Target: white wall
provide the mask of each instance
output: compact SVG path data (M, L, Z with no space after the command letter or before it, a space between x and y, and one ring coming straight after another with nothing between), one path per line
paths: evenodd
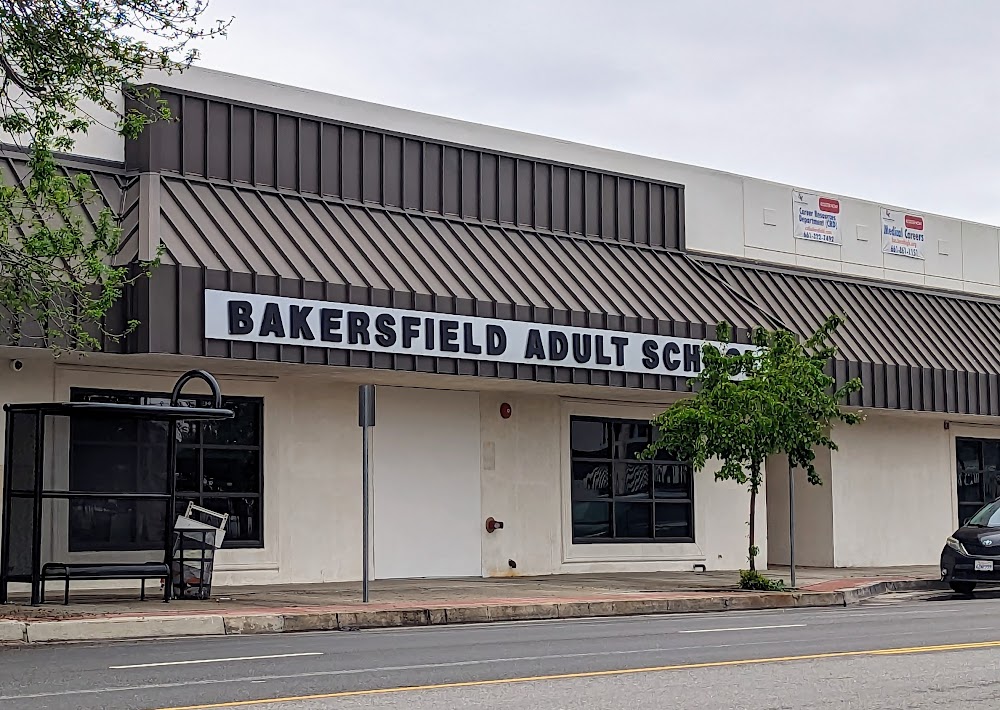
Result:
M833 512L830 452L824 448L817 452L815 466L823 484L814 486L808 482L805 471L799 469L795 470L796 554L796 564L805 566L830 567L834 563L833 544ZM772 564L790 564L789 534L789 500L787 459L783 456L768 458L766 486L767 504L769 560Z
M414 464L414 482L439 474L431 462L443 453L441 437L427 435L428 422L447 420L460 437L461 467L475 472L451 503L463 507L462 528L450 543L481 555L481 572L488 576L619 571L688 570L701 563L709 569L735 570L746 565L748 492L741 486L714 481L712 468L695 475L695 542L686 544L572 545L570 531L569 418L575 414L646 420L665 406L564 399L552 394L532 394L530 386L516 385L518 393L380 389L380 421L394 399L419 404L398 409L397 433L384 428L375 450ZM336 381L339 372L315 376L290 368L281 376L220 375L225 393L265 397L265 548L257 550L226 550L220 553L217 584L295 583L358 580L361 573L360 439L356 384ZM797 485L799 564L873 566L935 563L943 540L955 528L954 436L1000 437L1000 428L944 426L942 420L875 414L860 426L834 430L842 450L818 461L825 486ZM159 390L170 389L178 373L60 365L31 360L23 373L0 372L5 401L66 399L72 386ZM787 499L780 498L787 484L780 462L770 462L757 509L760 563L787 561ZM404 495L395 499L397 510L376 499L375 519L407 512ZM503 529L488 535L482 523L489 515L506 523ZM421 549L415 555L448 556L448 549ZM512 417L500 417L500 404L511 404ZM404 431L410 420L417 422L409 434Z
M118 121L118 115L88 100L83 100L80 104L82 110L79 114L81 118L92 117L95 122L86 133L76 135L73 153L82 156L118 162L123 162L125 158L125 147L124 140L114 129ZM15 135L0 130L0 142L26 147L30 144L30 137L25 135ZM120 95L116 99L118 112L124 111L124 100Z
M721 237L694 230L695 237L689 239L690 248L701 251L901 283L914 284L987 295L1000 295L1000 240L996 227L923 213L925 228L924 260L882 253L880 208L897 206L825 193L840 201L842 245L827 244L794 239L793 232L792 186L741 177L743 197L742 203L729 199L718 208L742 212L744 238L741 243L730 236ZM709 218L688 208L687 220L699 222Z
M834 428L833 437L841 449L831 454L834 533L834 559L836 567L937 564L944 540L955 529L956 509L956 479L953 446L954 428L946 431L942 421L913 417L874 415L858 426Z

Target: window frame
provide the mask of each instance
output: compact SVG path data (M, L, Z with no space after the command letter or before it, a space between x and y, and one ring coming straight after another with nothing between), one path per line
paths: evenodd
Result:
M255 432L259 445L247 445L205 444L203 427L198 427L198 440L195 444L178 442L175 451L194 450L198 457L198 492L175 490L174 502L179 514L188 501L194 501L195 505L202 505L205 499L254 498L258 501L259 515L258 538L254 540L237 540L227 537L222 544L222 549L263 549L265 545L265 440L264 436L265 398L260 396L223 395L223 403L244 403L256 405L260 411ZM204 454L205 450L238 451L257 451L257 493L243 493L205 492L204 487ZM152 391L106 388L70 387L70 401L85 401L92 396L104 396L137 398L141 401L147 399L170 399L171 394ZM86 549L73 549L71 542L67 541L73 553L116 552L130 553L147 550L145 546L124 548L120 545L98 546L89 543ZM208 395L184 394L181 399L200 403L210 401ZM75 444L71 423L69 455L69 470L73 471L73 460ZM131 443L139 453L142 448L142 442ZM80 442L94 444L99 442Z
M598 423L603 426L626 425L641 425L650 427L650 440L652 440L652 426L648 420L623 417L595 416L582 414L569 416L569 473L570 537L572 545L633 544L688 544L696 542L696 520L694 472L690 464L680 461L673 457L644 460L618 457L615 440L610 441L610 457L599 456L593 457L574 455L573 426L578 422ZM582 538L575 535L576 520L574 516L574 503L607 503L610 507L610 521L611 535L607 537ZM574 464L579 463L605 463L609 466L610 495L606 497L592 496L580 496L577 492L573 476ZM615 507L619 504L637 503L650 506L650 537L627 537L615 535L616 522ZM642 498L615 494L615 469L618 464L635 464L648 465L650 469L649 498ZM689 510L688 523L690 535L678 537L656 537L656 504L685 504ZM681 466L687 470L687 486L684 497L656 498L654 468L657 464Z

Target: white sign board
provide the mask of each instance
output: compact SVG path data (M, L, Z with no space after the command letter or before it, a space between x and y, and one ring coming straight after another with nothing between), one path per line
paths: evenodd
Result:
M793 195L793 204L794 216L793 221L795 238L800 239L838 245L842 243L840 216L840 204L839 200L810 193L795 191Z
M695 378L702 370L702 340L474 317L213 290L205 290L205 338L210 339L306 346L420 356L455 358L503 363L556 366ZM756 349L751 345L732 344L727 352L744 352Z
M924 219L920 216L889 208L881 208L882 240L882 253L920 259L924 259L924 246L925 242Z

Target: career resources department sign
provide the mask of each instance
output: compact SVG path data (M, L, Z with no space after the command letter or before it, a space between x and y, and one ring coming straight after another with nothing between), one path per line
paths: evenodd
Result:
M840 215L841 206L839 200L833 198L805 192L793 191L793 198L794 221L794 238L838 245L842 243Z
M924 217L884 207L881 210L882 242L882 249L883 253L919 259L924 259L925 230Z
M502 363L556 366L695 378L702 370L702 340L464 316L213 290L205 290L205 337L209 339L306 346L396 354L453 358ZM744 352L755 349L750 345L730 344L728 352Z

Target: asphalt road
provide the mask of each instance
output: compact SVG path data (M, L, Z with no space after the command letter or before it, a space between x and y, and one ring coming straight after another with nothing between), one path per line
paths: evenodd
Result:
M0 710L245 707L254 710L305 710L387 708L450 710L457 708L584 710L625 707L630 710L755 708L1000 708L1000 595L964 600L942 595L884 597L874 603L846 609L802 610L499 624L477 626L150 641L130 643L0 647Z

